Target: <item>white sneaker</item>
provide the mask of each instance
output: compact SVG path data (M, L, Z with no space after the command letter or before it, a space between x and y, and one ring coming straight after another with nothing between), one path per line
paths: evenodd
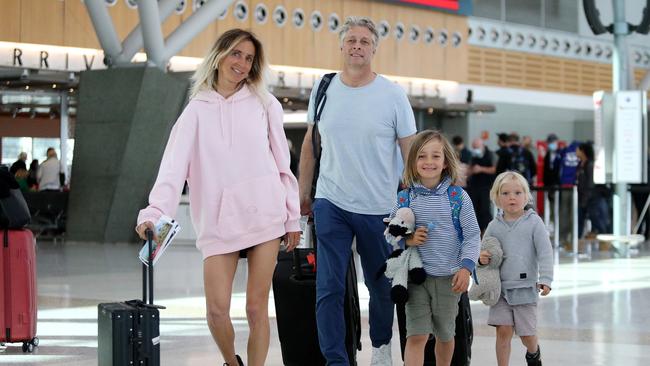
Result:
M378 348L372 347L372 357L370 366L392 366L391 342L383 345Z

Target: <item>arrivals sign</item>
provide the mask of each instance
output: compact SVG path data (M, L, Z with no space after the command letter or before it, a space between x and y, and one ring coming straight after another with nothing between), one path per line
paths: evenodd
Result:
M74 72L95 69L103 69L107 67L103 63L104 56L102 50L54 46L5 42L0 42L0 66L6 66L10 67Z

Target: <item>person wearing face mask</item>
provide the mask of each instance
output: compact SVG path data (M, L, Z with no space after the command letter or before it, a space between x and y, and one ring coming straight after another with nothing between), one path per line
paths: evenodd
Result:
M483 139L476 138L472 141L471 148L472 157L470 165L470 176L468 180L467 190L473 204L480 230L482 233L492 219L489 191L495 179L496 167L496 160L493 152L485 145Z
M544 186L546 187L559 185L560 181L560 177L559 175L561 163L561 157L558 151L558 138L556 134L552 133L548 135L546 140L547 144L547 152L544 158L543 181Z
M546 140L547 144L547 151L544 157L543 174L542 180L544 187L548 188L551 187L558 187L560 184L560 171L562 160L561 154L558 151L558 138L556 134L552 133L548 135ZM549 202L551 213L551 217L554 217L554 211L555 191L549 191L548 194Z

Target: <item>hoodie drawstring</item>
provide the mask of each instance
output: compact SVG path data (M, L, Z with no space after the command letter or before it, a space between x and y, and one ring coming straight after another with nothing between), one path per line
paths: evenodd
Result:
M233 144L233 139L234 131L233 133L234 128L233 123L234 125L234 98L230 98L230 109L231 113L230 128L230 134L229 149L232 148Z

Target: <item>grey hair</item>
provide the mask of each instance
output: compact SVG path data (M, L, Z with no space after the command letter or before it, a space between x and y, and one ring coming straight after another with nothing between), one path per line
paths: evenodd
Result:
M379 40L379 34L375 24L370 18L366 17L349 16L346 19L345 23L343 24L339 33L339 40L341 45L343 44L343 40L347 34L349 30L353 27L364 27L371 31L374 48L377 48Z

